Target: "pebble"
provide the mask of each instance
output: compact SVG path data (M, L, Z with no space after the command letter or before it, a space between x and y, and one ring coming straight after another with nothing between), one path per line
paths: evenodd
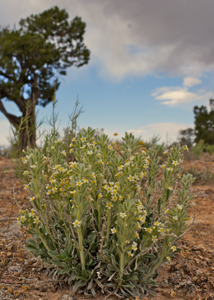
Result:
M61 299L62 300L73 300L73 298L67 294L64 294Z
M18 265L13 265L15 266L10 266L8 269L9 272L15 272L19 274L23 271L22 267Z

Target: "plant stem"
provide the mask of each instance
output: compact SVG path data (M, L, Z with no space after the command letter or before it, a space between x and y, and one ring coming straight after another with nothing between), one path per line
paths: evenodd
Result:
M80 250L80 256L82 271L85 270L85 261L84 254L83 250L82 237L81 229L77 229L78 237L79 244Z
M106 243L106 247L108 245L109 237L110 230L111 224L111 219L110 208L108 211L107 217L108 223L107 230Z

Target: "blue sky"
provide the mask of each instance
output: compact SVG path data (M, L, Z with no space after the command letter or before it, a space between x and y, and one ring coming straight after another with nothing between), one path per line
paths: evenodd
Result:
M193 107L197 105L208 105L209 99L213 97L214 45L212 41L214 22L211 12L214 8L214 1L182 0L169 1L123 0L86 0L38 1L22 1L8 0L0 12L0 26L8 25L12 28L13 24L33 13L37 14L55 5L67 10L71 19L77 15L87 24L85 36L85 43L91 52L91 58L88 65L78 68L72 67L67 70L67 75L60 78L61 84L56 96L58 100L57 109L60 122L60 130L68 124L68 114L72 112L77 95L85 112L78 118L78 126L83 127L104 128L105 132L111 136L116 132L122 137L126 131L132 132L146 140L157 134L161 136L161 140L165 142L168 135L168 143L175 141L178 137L178 130L193 126L194 122ZM0 111L0 145L8 145L9 129L9 123ZM7 111L18 116L20 113L13 103L3 100L2 101ZM50 104L45 108L39 107L38 119L51 115L52 108ZM48 129L47 124L42 127ZM14 8L11 14L11 7Z

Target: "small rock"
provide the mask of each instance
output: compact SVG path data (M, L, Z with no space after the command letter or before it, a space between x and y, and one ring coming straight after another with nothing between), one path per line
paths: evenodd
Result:
M201 269L199 267L196 271L196 275L202 274L203 273Z
M169 285L169 284L167 279L165 278L164 278L161 283L161 286L165 288L170 286Z
M46 292L47 291L47 287L45 286L40 286L39 289L40 292Z
M205 252L206 250L205 246L202 244L198 245L195 245L194 249L195 247L195 250L198 250L202 252Z
M17 265L15 266L10 266L8 269L9 272L15 272L19 274L21 273L23 269L22 268L21 266Z
M73 300L73 298L67 294L64 294L61 299L62 300Z

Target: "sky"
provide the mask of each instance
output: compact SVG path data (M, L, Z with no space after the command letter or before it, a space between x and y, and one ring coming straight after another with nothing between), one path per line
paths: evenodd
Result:
M117 131L120 139L126 132L130 132L146 141L156 135L160 136L162 142L169 144L179 139L179 130L194 126L194 120L193 107L204 105L209 107L209 99L214 97L214 41L213 36L214 20L213 16L214 6L213 0L115 0L26 0L8 0L0 5L0 26L9 25L11 29L18 24L19 20L33 14L37 14L56 5L61 9L67 10L70 20L79 15L86 24L86 31L84 37L84 43L91 52L90 60L88 64L80 68L71 67L67 69L67 75L59 78L61 85L56 94L57 101L58 122L60 133L69 123L68 115L72 113L77 96L84 110L77 122L80 127L104 128L104 132L111 137ZM9 145L9 131L10 125L5 116L0 111L0 145ZM44 119L43 129L50 130L46 120L52 114L52 107L50 103L45 108L37 106L38 114L38 121ZM2 101L8 112L20 116L20 112L14 103L3 98Z

